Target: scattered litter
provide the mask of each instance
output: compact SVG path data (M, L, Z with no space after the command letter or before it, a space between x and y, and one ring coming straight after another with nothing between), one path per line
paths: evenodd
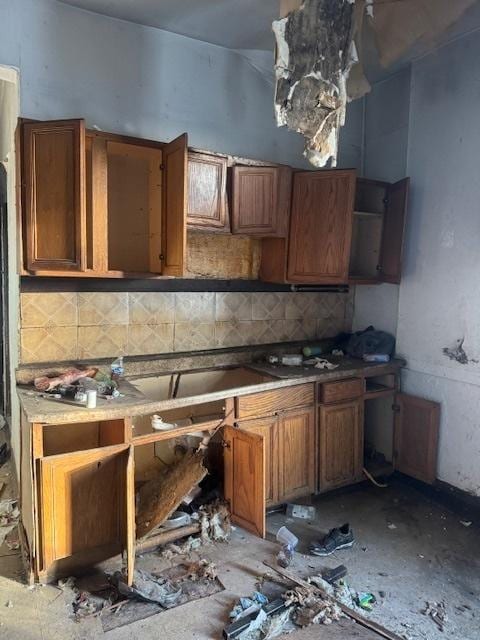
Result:
M349 523L346 523L338 528L331 529L328 534L324 537L322 541L312 543L310 547L310 554L318 556L327 556L332 554L337 550L339 550L353 546L354 542L354 535Z
M313 365L314 368L325 370L331 370L335 369L340 365L331 363L330 361L324 358L315 357L304 361L304 365Z
M312 506L297 504L291 504L287 504L286 515L290 517L308 520L313 520L316 515L316 507Z
M322 576L323 580L330 584L332 584L338 581L343 578L347 575L347 568L343 565L339 565L332 569L327 569L322 572Z
M422 614L430 617L435 623L439 629L443 633L445 625L448 620L448 617L446 611L445 603L443 602L426 602L426 606L424 610L421 611Z
M230 513L228 503L218 500L214 502L200 507L199 511L201 530L200 537L203 542L215 541L216 542L228 540L231 532L231 528Z
M10 448L9 448L7 443L5 441L0 447L0 467L9 459L10 455Z
M465 521L461 520L460 523L461 524L465 527L470 527L472 525L472 521Z
M5 605L8 608L13 608L14 605L13 604L11 600L8 600Z
M280 566L284 568L289 566L293 558L296 547L298 543L298 538L283 525L277 532L276 539L282 546L281 550L277 553L277 561Z
M357 603L359 607L367 611L372 611L373 606L376 602L376 597L371 593L367 592L365 593L361 593L357 594Z
M18 523L20 515L20 512L17 505L17 501L15 499L0 501L0 547L4 542L10 532L14 530Z
M293 615L292 619L299 627L305 627L314 624L331 624L334 620L339 620L342 615L340 607L331 598L323 598L319 595L312 593L312 591L302 586L299 586L294 589L287 591L284 597L286 606L295 605L296 609Z
M134 598L149 602L159 603L163 608L169 608L177 601L181 594L181 588L176 588L170 581L165 578L155 576L148 572L139 569L134 571L134 578L132 586L128 586L124 580L123 574L119 572L115 572L112 579L120 594L128 598Z
M177 555L187 555L194 551L202 546L202 541L200 537L196 537L190 536L183 544L179 545L180 544L171 543L165 546L160 552L160 556L164 559L169 560Z
M393 523L388 523L388 528L392 530L397 529L397 526Z
M283 599L279 599L269 602L265 595L257 591L249 598L241 598L235 605L230 615L231 623L223 631L223 637L227 640L269 640L293 629L288 627L290 620L291 610L287 608Z

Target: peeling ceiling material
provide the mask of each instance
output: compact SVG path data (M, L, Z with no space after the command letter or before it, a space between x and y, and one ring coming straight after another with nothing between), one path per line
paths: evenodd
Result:
M353 35L354 0L305 0L302 6L285 17L272 23L277 45L275 66L276 74L275 111L278 126L285 126L304 135L306 139L305 155L315 167L324 167L330 159L332 167L336 164L339 130L344 123L347 98L346 84L351 66L357 59L355 46L352 39Z

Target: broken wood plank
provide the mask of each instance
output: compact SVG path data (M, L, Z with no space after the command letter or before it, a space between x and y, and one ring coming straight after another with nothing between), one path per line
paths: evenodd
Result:
M201 526L198 522L188 525L171 530L167 530L156 535L153 535L145 539L141 542L137 543L135 551L137 554L147 552L155 548L198 533L201 531Z
M171 515L191 489L197 485L207 475L207 470L203 464L204 458L203 452L194 452L187 455L169 471L165 478L155 478L146 482L139 491L138 496L139 497L136 532L137 538L142 538L150 531L162 523Z
M322 597L331 599L339 606L343 613L362 626L368 628L384 638L388 640L403 640L400 636L377 623L371 620L365 618L349 607L345 605L334 597L330 595L320 587L311 584L305 580L286 570L265 561L264 565L273 570L283 577L289 580L293 583L320 594Z

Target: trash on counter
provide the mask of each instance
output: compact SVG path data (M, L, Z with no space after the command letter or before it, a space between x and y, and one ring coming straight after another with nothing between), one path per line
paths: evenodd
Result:
M347 568L343 564L331 569L327 569L322 572L322 576L323 580L324 580L330 584L333 584L342 579L347 575Z
M311 544L310 553L317 556L328 556L338 550L351 547L354 543L354 537L353 532L349 524L347 523L340 527L331 529L327 535L319 542Z
M290 517L308 520L313 520L316 515L316 510L314 506L288 503L287 505L286 514L289 518Z
M385 356L389 356L387 360L380 360L383 362L388 361L393 354L395 349L395 338L391 334L381 331L375 330L373 326L369 326L364 330L351 334L346 345L346 351L350 356L358 358L363 358L367 355L376 357L380 355Z
M421 611L422 614L430 617L435 623L439 629L443 633L445 625L448 620L445 603L443 602L426 602L425 609Z
M389 522L391 523L388 523L387 527L389 528L387 529L393 530L397 529L397 525L394 525L396 524Z
M96 368L92 367L83 370L75 368L68 369L64 373L51 378L44 376L38 377L34 379L34 386L37 390L44 391L51 391L62 385L70 385L84 377L94 377L99 370Z
M388 363L390 360L390 356L387 354L382 354L376 353L374 354L364 354L362 359L366 362L375 363Z
M0 501L0 546L3 544L7 536L17 527L20 516L20 512L15 499Z
M315 357L304 361L304 365L313 365L314 368L327 370L331 370L335 369L340 365L332 363L328 360L324 358Z
M117 381L124 375L124 369L123 356L119 356L119 357L115 359L112 363L110 368L111 370L111 379Z
M290 565L294 555L295 549L298 543L298 538L283 525L277 532L276 539L282 546L281 550L277 553L277 561L280 566L285 568Z

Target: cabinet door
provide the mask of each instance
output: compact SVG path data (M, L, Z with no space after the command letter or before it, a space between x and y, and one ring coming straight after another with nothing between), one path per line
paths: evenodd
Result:
M286 235L290 200L291 182L291 170L287 167L258 167L236 166L232 170L232 185L233 191L232 214L232 232L238 234L252 235L262 237L281 237Z
M362 478L363 458L363 401L359 400L335 405L320 405L319 426L320 437L319 442L319 458L320 492L351 484Z
M225 497L229 502L232 522L237 524L261 537L265 537L265 453L263 436L226 425L224 429L225 453L224 457L225 473Z
M401 277L402 262L407 206L410 179L406 178L396 183L388 186L387 191L387 202L385 211L380 258L380 280L384 282L396 283L400 283Z
M330 170L332 171L299 172L294 174L287 275L289 281L301 283L334 284L347 282L352 231L353 208L355 192L355 171Z
M429 484L434 484L436 476L440 407L438 403L405 394L397 394L396 399L397 411L395 419L395 469Z
M279 460L279 502L310 494L315 491L315 433L314 412L313 408L291 410L280 414L278 426Z
M188 204L187 223L189 227L210 231L229 231L229 224L226 200L226 188L227 158L192 152L188 156Z
M122 445L47 457L40 460L39 467L42 561L42 567L44 571L56 560L97 550L96 561L110 557L121 551L124 546L126 537L126 504L125 495L128 465L128 450Z
M41 122L25 124L23 130L23 151L25 195L25 230L26 268L31 271L84 271L86 266L86 205L85 182L85 129L83 120L65 120L61 121Z
M265 453L265 491L266 505L269 506L279 502L278 477L278 419L275 415L271 417L245 420L238 423L240 428L244 431L262 436Z
M164 166L162 225L163 230L162 237L162 261L163 265L162 272L165 275L180 277L184 274L186 254L186 223L188 180L188 145L187 134L183 134L163 148L163 168Z

